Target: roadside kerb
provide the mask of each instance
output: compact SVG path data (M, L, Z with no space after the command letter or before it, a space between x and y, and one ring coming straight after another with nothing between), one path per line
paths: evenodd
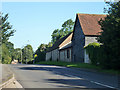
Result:
M0 85L0 89L4 88L8 85L14 81L14 76L12 76L12 78L5 82Z
M13 73L13 77L7 81L0 85L0 89L5 88L24 88L19 84L18 80L17 82L14 76L14 75Z

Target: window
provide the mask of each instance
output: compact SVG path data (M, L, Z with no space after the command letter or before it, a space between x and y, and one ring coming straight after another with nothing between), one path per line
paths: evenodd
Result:
M70 51L71 50L67 49L67 58L71 57L70 56Z

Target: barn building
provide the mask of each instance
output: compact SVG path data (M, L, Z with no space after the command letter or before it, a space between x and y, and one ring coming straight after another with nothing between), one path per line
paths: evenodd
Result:
M46 61L52 59L50 60L57 61L58 61L73 62L90 63L90 61L89 57L86 53L86 50L83 48L86 46L90 43L97 42L96 38L100 35L101 29L100 24L99 26L98 22L100 19L105 17L107 15L91 14L76 14L76 18L73 32L69 33L69 34L57 41L55 43L51 48L50 47L46 53Z

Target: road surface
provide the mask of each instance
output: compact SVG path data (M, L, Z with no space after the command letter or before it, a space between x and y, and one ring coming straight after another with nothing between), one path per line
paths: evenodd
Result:
M81 70L73 68L68 68L59 66L47 65L32 65L19 64L15 65L9 65L10 67L13 71L18 82L25 88L103 88L108 88L108 90L114 88L118 88L118 76L108 75L100 73L85 71L86 70Z

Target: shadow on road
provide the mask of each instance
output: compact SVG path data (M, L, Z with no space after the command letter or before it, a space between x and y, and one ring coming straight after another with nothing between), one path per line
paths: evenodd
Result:
M81 71L78 73L77 71L79 70L75 71L74 69L72 70L69 68L61 67L57 66L59 67L51 67L53 66L49 67L46 66L42 67L44 66L34 67L26 66L28 67L18 67L19 69L24 70L36 70L49 71L56 75L59 75L68 77L69 79L47 79L45 80L48 81L50 83L54 83L67 85L68 86L67 87L82 88L86 88L88 87L93 89L91 90L100 90L102 87L102 90L116 90L114 89L107 88L105 87L100 85L94 84L89 81L82 79L80 79L80 78L84 77L85 78L91 77L92 78L96 78L94 79L100 78L100 77L93 75L97 73L89 72ZM62 88L66 87L66 86L61 85L58 87L64 87ZM81 77L79 78L75 78L74 76L78 76Z
M100 85L95 85L91 83L88 81L86 82L85 80L75 79L46 79L49 81L47 82L54 83L64 84L68 86L59 86L65 88L65 87L74 88L78 88L78 90L117 90L115 89L109 88L98 86ZM70 89L73 90L75 89ZM88 89L88 87L89 87L89 88Z
M42 71L40 70L45 71L49 71L53 73L54 74L65 76L70 77L72 76L68 76L70 75L70 73L73 73L71 72L69 72L69 75L68 74L67 72L69 71L65 69L66 68L54 67L21 67L18 69L27 70L38 70Z
M65 76L70 77L74 77L70 75L74 73L75 73L75 72L68 69L69 68L61 67L49 67L45 66L47 67L43 66L45 67L19 67L19 69L26 70L36 70L40 71L38 70L42 71L40 70L45 71L49 71L53 73L54 74Z
M18 69L27 70L46 70L41 67L22 67Z

